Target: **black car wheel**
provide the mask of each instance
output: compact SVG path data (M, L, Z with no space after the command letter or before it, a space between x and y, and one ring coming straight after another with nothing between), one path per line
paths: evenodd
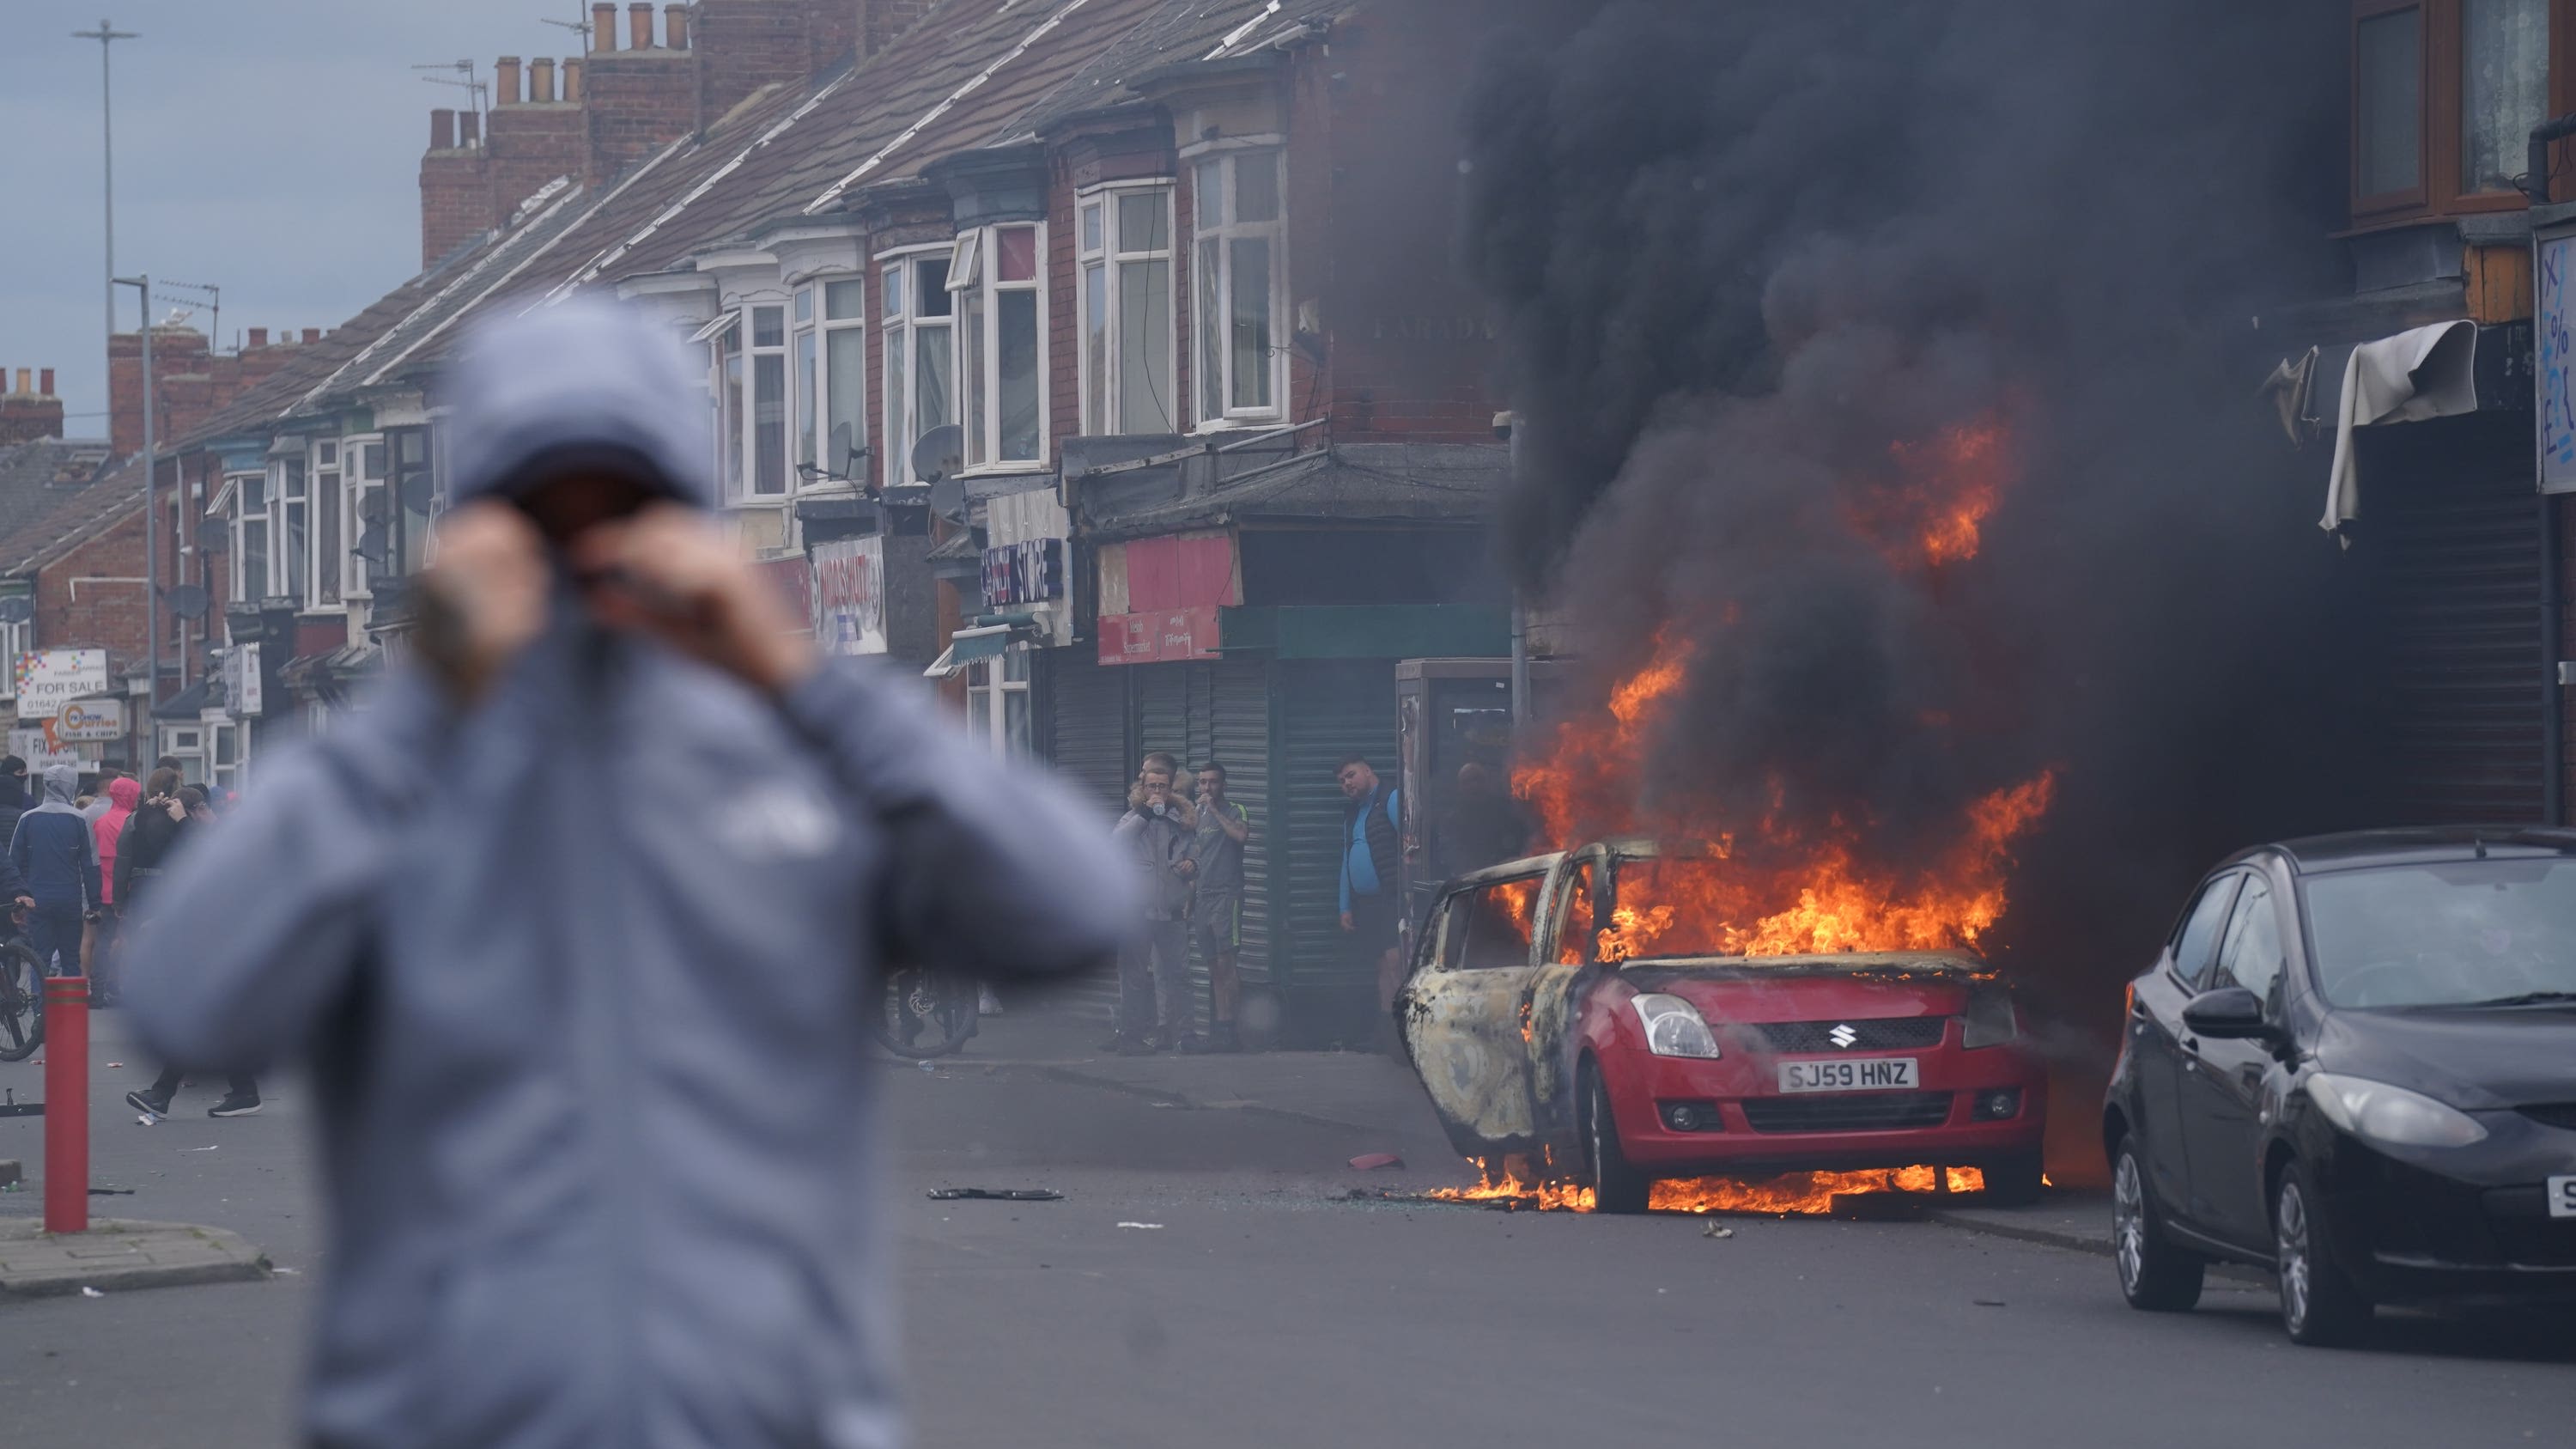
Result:
M2124 1297L2134 1309L2163 1312L2186 1311L2195 1306L2203 1291L2206 1260L2172 1243L2164 1233L2133 1138L2122 1139L2115 1157L2113 1191L2115 1260Z
M2009 1207L2033 1205L2040 1200L2044 1187L2044 1165L2041 1153L2033 1152L1991 1162L1983 1168L1983 1200L1987 1205Z
M1635 1214L1647 1211L1652 1179L1629 1164L1620 1143L1616 1123L1597 1066L1586 1062L1581 1079L1581 1093L1585 1164L1593 1186L1595 1210L1604 1213Z
M2305 1346L2339 1346L2354 1343L2365 1333L2375 1313L2372 1303L2334 1260L2327 1237L2328 1227L2314 1209L2318 1198L2304 1165L2292 1162L2275 1188L2273 1204L2280 1305L2284 1326L2292 1340Z

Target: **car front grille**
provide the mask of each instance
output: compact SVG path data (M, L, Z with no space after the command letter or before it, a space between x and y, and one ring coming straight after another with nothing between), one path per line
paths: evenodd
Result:
M2527 1105L2518 1109L2526 1116L2550 1126L2563 1128L2576 1129L2576 1103L2556 1103L2552 1104Z
M1898 1018L1747 1024L1745 1028L1760 1035L1774 1052L1808 1053L1930 1048L1942 1043L1949 1019L1944 1015ZM1846 1025L1855 1036L1848 1044L1835 1041L1830 1034Z
M1740 1104L1752 1129L1765 1133L1812 1133L1919 1129L1943 1125L1951 1114L1952 1092L1913 1092L1746 1098Z

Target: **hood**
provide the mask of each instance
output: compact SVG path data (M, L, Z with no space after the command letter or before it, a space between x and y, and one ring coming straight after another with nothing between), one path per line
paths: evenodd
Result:
M458 503L488 496L513 501L538 482L571 469L601 469L629 477L671 500L706 508L714 502L708 410L676 337L632 308L596 298L577 298L486 323L473 331L444 377L445 394L452 406L449 449L453 496Z
M2426 1094L2463 1110L2491 1110L2570 1100L2568 1063L2576 1060L2576 1008L2531 1007L2470 1009L2337 1010L2328 1017L2315 1045L2315 1062L2324 1070L2377 1080Z
M109 783L107 793L115 811L119 813L129 813L136 807L142 796L140 783L129 777L121 777Z
M77 796L78 771L75 766L60 763L47 766L43 775L44 803L47 807L57 806L71 808Z

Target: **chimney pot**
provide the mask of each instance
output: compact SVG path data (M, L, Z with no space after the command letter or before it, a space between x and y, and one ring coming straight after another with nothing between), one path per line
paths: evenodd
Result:
M498 57L495 64L494 101L496 106L519 104L522 98L520 80L520 59L515 56Z
M53 397L55 393L55 368L43 368L40 375L40 395L46 397Z
M269 330L263 327L248 328L248 346L252 349L260 349L269 346Z
M592 39L591 43L593 52L613 52L617 48L615 32L615 5L612 0L598 0L590 6Z
M16 385L14 390L17 395L28 395L32 393L32 370L25 367L21 367L16 370Z
M458 113L458 138L460 146L468 150L480 145L480 118L477 112L469 110Z
M318 328L308 327L303 329L301 335L302 341L309 344L319 341L323 332Z
M530 61L528 67L528 99L533 104L546 104L554 102L554 60L550 57L540 57Z
M665 44L670 50L680 51L690 49L689 8L686 4L668 4L664 7L665 19Z
M438 108L430 111L430 147L434 150L445 150L454 148L455 112L451 109Z
M567 57L562 63L562 99L569 103L579 103L582 98L581 91L584 62L580 59Z
M653 49L653 6L648 0L643 3L629 3L630 44L635 49Z

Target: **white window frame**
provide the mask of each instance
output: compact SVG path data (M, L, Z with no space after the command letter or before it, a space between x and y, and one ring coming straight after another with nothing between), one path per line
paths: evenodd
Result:
M372 599L373 568L357 550L368 524L363 512L368 494L389 488L391 472L389 445L382 433L346 435L340 439L343 495L341 514L343 549L342 599ZM390 545L392 530L389 522L381 525Z
M797 289L790 354L796 465L814 464L815 472L792 466L797 491L847 488L859 480L848 453L832 457L832 429L844 422L852 425L849 449L865 455L873 431L867 394L868 312L866 274L844 272L813 276ZM834 342L857 338L853 357L855 409L846 417L836 411L833 400L841 383L834 360ZM834 295L846 289L843 306L834 306ZM811 349L811 398L806 373Z
M0 621L0 660L14 661L32 650L32 619L19 621ZM15 700L15 668L0 668L0 699ZM14 596L28 599L31 606L33 602L32 592Z
M315 613L345 613L352 560L347 533L350 501L342 468L342 443L337 437L310 440L304 461L310 502L316 511L309 531L310 557L307 564L311 597L305 607ZM332 597L326 601L319 586L326 558L332 566ZM328 529L323 528L319 505L326 496L332 499Z
M964 473L1024 473L1044 465L1051 448L1047 226L1042 221L998 223L961 233L955 241L948 280L956 321L952 331L955 347L953 373L960 395L959 420L965 432ZM1020 295L1033 298L1036 434L1032 453L1002 457L1000 326L1002 299ZM1001 281L998 261L1000 233L1027 230L1032 236L1032 275L1023 280Z
M270 506L270 582L265 596L289 600L299 612L309 607L312 592L313 512L310 473L302 457L272 458L268 464L266 496ZM301 513L300 528L294 520Z
M729 501L747 504L774 504L783 502L795 492L793 469L793 380L789 298L748 300L740 305L739 337L743 362L738 408L742 430L742 465L738 493ZM775 487L764 487L760 476L762 423L759 401L759 374L763 360L776 360L780 377L778 411L778 471ZM765 344L759 342L761 313L777 313L777 343Z
M912 483L911 454L925 428L920 427L920 357L927 353L949 359L947 416L934 427L956 421L959 400L954 352L955 309L943 269L935 278L926 275L925 262L946 265L952 252L951 243L894 248L872 257L879 283L878 304L881 309L879 367L883 384L882 475L888 485ZM936 316L923 311L923 298L936 296L946 311Z
M237 602L255 604L272 596L276 542L271 504L270 479L267 470L227 472L222 490L229 495L230 546L229 573L230 597ZM262 541L262 561L257 579L248 576L248 539L255 526ZM255 510L247 505L247 493L253 483L261 490L261 502Z
M972 746L1006 758L1031 755L1035 747L1034 697L1031 688L1034 671L1031 646L1024 642L1011 644L998 656L972 661L965 666L967 729ZM1023 733L1015 752L1010 727L1010 702L1015 699L1020 702Z
M747 361L742 343L748 323L737 309L724 311L703 342L708 353L707 390L712 403L711 434L714 453L713 464L719 499L730 501L741 494L746 462L745 450L747 431L743 419Z
M1182 156L1193 183L1191 246L1191 326L1194 343L1193 400L1199 431L1241 426L1275 424L1285 420L1289 375L1287 364L1287 156L1277 137L1260 137L1193 149ZM1235 242L1267 240L1270 254L1268 346L1265 350L1270 402L1260 405L1236 405L1232 303ZM1253 222L1238 222L1238 178L1242 159L1265 155L1274 163L1278 205L1273 217ZM1210 200L1206 193L1212 167L1220 180L1216 224L1208 224ZM1211 295L1218 301L1216 327L1211 330L1206 303ZM1210 337L1215 338L1215 369L1208 368ZM1211 386L1220 405L1210 407ZM1218 264L1212 269L1206 264L1212 255Z
M1088 436L1113 435L1134 431L1148 434L1179 433L1183 399L1178 396L1178 354L1175 186L1169 177L1107 184L1076 194L1077 347L1081 434ZM1125 316L1127 268L1155 262L1164 264L1162 305L1165 396L1148 396L1147 403L1160 409L1164 426L1132 430L1125 428L1130 380L1123 375L1127 351L1121 331ZM1122 224L1125 200L1141 196L1155 197L1162 209L1162 247L1134 247ZM1095 315L1099 319L1104 343L1096 361L1091 343Z

